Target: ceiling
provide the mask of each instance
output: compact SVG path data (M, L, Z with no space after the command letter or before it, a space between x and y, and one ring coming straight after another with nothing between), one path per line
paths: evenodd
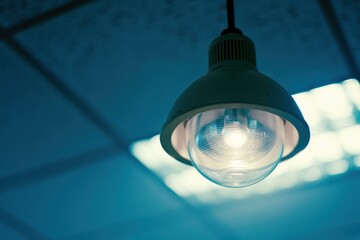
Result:
M158 134L171 106L181 92L192 82L206 73L208 44L226 27L225 1L143 0L129 1L34 1L26 0L4 1L0 2L0 185L0 238L5 239L242 239L282 239L327 238L356 239L360 236L359 175L354 175L321 185L224 205L206 205L194 206L171 191L156 175L146 168L128 152L131 142ZM277 0L235 1L236 24L255 42L259 70L279 82L292 94L350 78L360 79L360 1L352 0L287 1Z

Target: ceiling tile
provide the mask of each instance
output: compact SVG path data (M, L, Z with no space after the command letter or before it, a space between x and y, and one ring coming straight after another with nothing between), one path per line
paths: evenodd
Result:
M145 233L140 231L133 232L133 234L129 235L127 239L141 240L142 239L156 240L157 239L171 239L175 240L192 239L221 239L213 233L211 229L208 229L197 219L192 216L187 217L179 220L175 219L167 222L167 224L160 225L159 227L156 227L150 231ZM173 219L172 217L168 219Z
M0 147L1 163L0 172L0 178L14 173L73 156L92 149L109 143L110 141L100 132L86 119L61 95L42 77L20 58L10 49L4 43L0 42L0 74L1 78L0 85L0 124L1 128Z
M38 175L31 183L10 190L0 181L0 205L21 220L53 239L132 239L214 239L218 236L225 236L228 229L240 238L265 239L323 236L343 238L348 231L358 235L360 192L357 187L360 181L356 177L322 186L244 200L224 206L210 206L209 212L199 217L203 219L209 216L217 220L224 230L218 235L201 221L196 214L183 207L174 195L128 155L106 155L98 161L89 161L89 165L66 169L45 180ZM225 26L225 1L187 1L183 0L145 1L95 1L14 35L37 59L90 105L128 141L158 134L172 104L185 87L207 72L207 47ZM111 142L62 95L30 66L20 58L4 43L0 42L0 123L2 127L0 141L0 180L33 169L49 166L61 166L64 160L108 146ZM317 1L248 0L235 2L237 23L244 33L253 39L257 48L258 67L262 72L278 81L292 94L351 77ZM0 6L0 23L6 28L69 2L64 0L50 1L1 1ZM334 4L347 38L359 63L359 34L358 3L354 0L334 0ZM17 239L21 237L5 226L0 225L0 237L6 239Z
M245 32L252 38L255 43L259 70L274 79L282 85L291 93L295 93L309 90L313 88L344 80L350 77L348 70L338 48L337 44L325 19L321 9L317 1L298 1L294 0L288 1L265 1L238 1L238 7L239 25L242 25Z
M360 209L358 206L360 199L360 191L357 186L360 182L359 176L355 177L354 176L338 181L330 181L326 184L269 195L260 196L238 202L221 207L214 207L214 217L233 231L240 237L246 239L317 239L313 236L329 236L329 232L344 236L352 233L347 230L352 230L354 234L360 234L359 230L349 229L353 226L358 226L359 222ZM342 239L351 239L349 238L339 238Z
M58 76L92 104L116 129L130 140L152 136L160 131L171 105L186 86L207 72L207 49L210 41L222 31L226 24L224 1L160 1L155 4L150 1L108 1L89 4L18 35L18 39L30 49L34 55L38 58ZM243 31L253 39L257 47L259 69L282 84L292 93L302 91L331 82L343 80L347 75L347 71L326 23L316 2L282 1L252 1L236 1L236 19Z
M210 239L217 239L217 233L213 233L213 229L208 229L202 222L186 209L181 208L175 211L169 211L159 215L153 216L150 218L144 218L122 224L117 224L98 229L94 229L88 232L81 233L61 238L61 240L76 240L85 239L90 240L113 239L145 239L149 240L154 239Z
M134 140L144 136L150 136L160 131L162 123L167 115L164 109L168 110L178 94L190 83L206 71L206 51L208 42L204 45L200 45L194 42L177 37L181 34L170 22L173 16L165 17L167 9L162 4L158 6L149 2L119 1L109 2L99 2L88 5L18 35L18 39L36 56L59 77L77 91L81 96L89 101L114 126L130 140ZM189 7L185 3L180 13L189 12ZM180 19L182 25L187 26L188 19ZM39 39L48 39L39 44ZM144 28L145 23L150 24Z
M141 218L161 214L181 207L176 198L166 187L153 179L151 175L144 174L144 168L140 167L130 155L121 155L104 159L96 164L33 184L29 185L1 194L0 205L9 212L24 222L30 224L51 239L63 237L102 228L116 224L121 224Z
M336 0L331 2L333 2L334 8L340 21L341 26L344 32L344 34L352 51L351 51L357 63L358 69L360 69L360 11L360 1L354 0Z
M53 0L49 1L43 0L31 1L33 0L24 0L20 1L0 1L0 22L3 26L7 27L11 27L11 26L27 19L29 19L45 12L63 4L70 1L68 0Z
M0 237L1 239L12 240L25 240L25 238L24 237L20 235L12 229L5 225L0 224Z

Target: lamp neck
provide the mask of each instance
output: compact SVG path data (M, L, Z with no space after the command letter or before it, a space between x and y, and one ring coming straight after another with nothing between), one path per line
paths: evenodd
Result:
M231 62L234 64L242 62L246 62L256 68L256 61L255 48L254 44L251 39L241 34L233 33L229 33L221 36L217 38L210 44L209 51L209 67L210 71L219 67L225 63L229 63Z

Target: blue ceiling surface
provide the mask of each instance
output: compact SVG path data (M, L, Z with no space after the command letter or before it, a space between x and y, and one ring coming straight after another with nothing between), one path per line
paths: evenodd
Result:
M359 183L358 176L345 181L331 182L309 189L284 192L278 195L260 196L253 203L245 200L224 205L193 206L167 188L158 178L128 153L128 146L132 141L157 135L174 101L187 86L207 72L207 52L209 44L226 26L225 1L144 0L130 1L88 1L84 0L64 1L41 1L18 0L0 2L0 239L185 239L294 238L306 238L338 236L343 239L357 238L358 232L354 230L360 221L357 204L359 197L358 191L352 191ZM237 25L255 42L259 70L279 82L292 94L352 77L359 78L360 49L359 44L359 1L341 0L327 1L235 0ZM340 36L334 23L338 24L344 33ZM333 6L334 15L327 6Z
M360 27L359 29L360 23L360 14L353 14L360 12L360 2L356 0L334 0L334 6L337 10L337 16L340 20L341 27L342 27L347 40L351 48L354 57L359 67L360 57Z
M110 144L110 140L87 119L66 99L49 84L46 79L25 62L12 50L2 42L0 42L0 73L1 77L0 86L0 124L2 127L0 141L0 153L2 160L0 170L0 178L22 171L55 161L59 161L72 156L106 145Z
M25 238L16 232L12 229L5 225L0 224L0 229L1 237L2 239L13 240L24 240Z
M360 184L359 176L332 182L326 185L311 186L294 191L290 190L284 193L270 195L261 199L249 200L245 200L240 203L234 203L234 205L220 207L214 209L213 213L219 221L227 225L231 226L238 236L244 239L359 239L360 235L359 221L360 209L358 205L360 200L360 192L357 186Z
M239 1L237 14L238 24L248 36L252 38L256 47L257 60L259 70L265 74L271 77L282 85L291 93L295 93L300 92L329 83L331 81L335 82L348 76L347 68L344 62L328 25L319 6L316 1L310 1L304 2L293 0L295 1L257 1L255 5L252 1Z
M125 223L110 226L85 233L76 234L60 239L69 240L74 240L85 239L89 240L104 239L130 239L134 240L139 239L173 239L177 240L188 239L207 239L211 240L220 238L215 234L214 236L213 230L209 230L205 225L186 210L182 210L180 211L173 211L151 218L146 218Z
M218 36L225 25L225 11L223 1L196 1L196 4L189 1L175 1L170 3L154 4L150 1L142 2L103 1L91 4L18 34L16 38L30 50L32 54L70 86L109 121L116 131L130 141L158 133L166 116L166 111L185 87L207 72L207 49L212 39ZM248 2L240 2L236 12L237 21L245 33L253 39L257 47L258 66L261 71L275 79L292 93L302 91L328 83L340 81L350 76L329 29L318 5L314 2L305 4L295 0L286 2L274 1L259 1L256 6ZM259 15L258 8L268 10Z
M124 224L129 221L135 221L142 218L164 214L170 211L178 210L182 206L172 194L163 190L161 185L142 172L138 165L134 164L128 155L121 155L105 158L95 164L46 180L3 193L0 199L0 206L15 215L52 239L59 239L72 235L96 230L108 226Z
M0 1L0 21L3 26L8 27L12 26L35 16L45 13L50 10L54 8L62 5L70 1L65 0L53 0L49 1L43 0L39 0L35 1Z

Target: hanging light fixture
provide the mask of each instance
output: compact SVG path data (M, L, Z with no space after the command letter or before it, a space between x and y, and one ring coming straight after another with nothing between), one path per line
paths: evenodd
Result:
M253 42L235 27L233 0L227 0L228 28L223 31L220 37L216 38L209 46L209 72L186 89L175 103L163 128L160 139L162 146L166 152L177 160L193 166L204 176L213 182L223 186L232 187L243 187L257 183L269 175L276 167L279 162L290 158L305 148L309 141L310 135L309 128L293 98L288 94L286 90L273 80L259 72L256 67L255 50Z

